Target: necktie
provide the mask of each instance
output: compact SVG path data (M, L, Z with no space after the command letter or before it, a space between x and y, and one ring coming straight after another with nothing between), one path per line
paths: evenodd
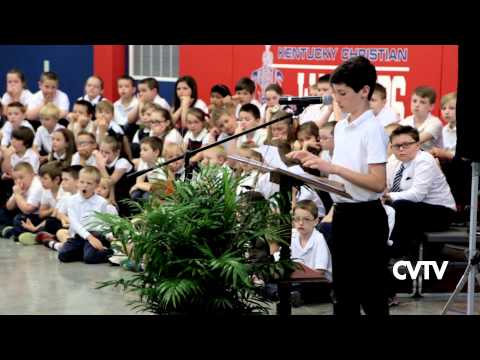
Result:
M404 169L405 168L403 163L402 163L399 170L398 171L395 176L392 187L391 186L390 192L399 192L400 190L400 184L402 177Z

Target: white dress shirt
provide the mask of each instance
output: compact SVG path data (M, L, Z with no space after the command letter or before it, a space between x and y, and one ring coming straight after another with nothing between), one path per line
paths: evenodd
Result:
M392 201L401 200L407 200L415 202L421 202L433 205L438 205L450 208L456 211L456 205L451 190L441 169L432 155L428 152L419 150L415 158L408 162L403 163L404 169L400 183L400 192L389 192ZM393 154L389 159L387 165L387 186L390 190L393 184L394 178L402 163Z
M80 155L77 151L72 157L71 165L81 165L80 160ZM93 154L86 160L85 165L95 166L95 167L97 166L95 157Z
M28 106L29 102L33 95L28 89L23 89L21 94L20 97L19 102L23 104L24 106ZM5 107L12 102L12 99L9 93L5 92L1 100L2 103L4 107Z
M127 106L123 105L121 99L117 100L114 104L114 120L117 124L121 126L125 126L128 122L128 113L130 112L138 106L138 98L134 96L130 102Z
M70 103L67 95L63 92L59 90L56 90L56 93L53 102L61 111L66 111L68 112L70 105ZM37 107L43 104L45 100L43 94L41 90L37 92L32 96L28 105L28 109Z
M106 199L96 194L87 199L86 200L80 192L68 198L67 202L68 204L67 215L69 219L70 223L69 233L72 238L77 234L85 240L90 235L90 231L97 229L98 224L94 223L98 221L95 217L95 212L98 212L114 214Z

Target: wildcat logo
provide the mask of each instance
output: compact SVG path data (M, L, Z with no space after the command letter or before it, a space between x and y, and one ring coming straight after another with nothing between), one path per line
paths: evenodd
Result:
M393 274L397 280L406 280L407 274L402 271L400 274L399 267L406 267L407 271L410 275L413 280L417 279L421 269L423 268L424 279L429 280L430 276L430 267L432 268L436 276L437 280L441 280L443 277L447 267L449 261L443 261L441 268L439 268L437 262L433 261L418 261L414 269L410 261L399 261L394 264L393 269Z

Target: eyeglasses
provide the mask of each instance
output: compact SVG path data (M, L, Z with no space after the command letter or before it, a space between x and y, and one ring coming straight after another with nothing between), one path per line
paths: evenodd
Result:
M408 149L410 146L416 143L417 143L417 141L413 141L411 142L399 144L391 145L392 149L396 150L400 150L402 148Z
M301 223L299 222L308 223L312 222L316 219L307 218L297 217L293 217L293 221L296 223Z

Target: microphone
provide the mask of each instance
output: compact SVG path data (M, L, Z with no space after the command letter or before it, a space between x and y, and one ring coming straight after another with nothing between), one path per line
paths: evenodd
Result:
M295 105L306 106L314 104L320 104L331 105L333 102L333 97L329 95L324 96L312 96L298 97L288 96L280 97L279 102L280 105Z

